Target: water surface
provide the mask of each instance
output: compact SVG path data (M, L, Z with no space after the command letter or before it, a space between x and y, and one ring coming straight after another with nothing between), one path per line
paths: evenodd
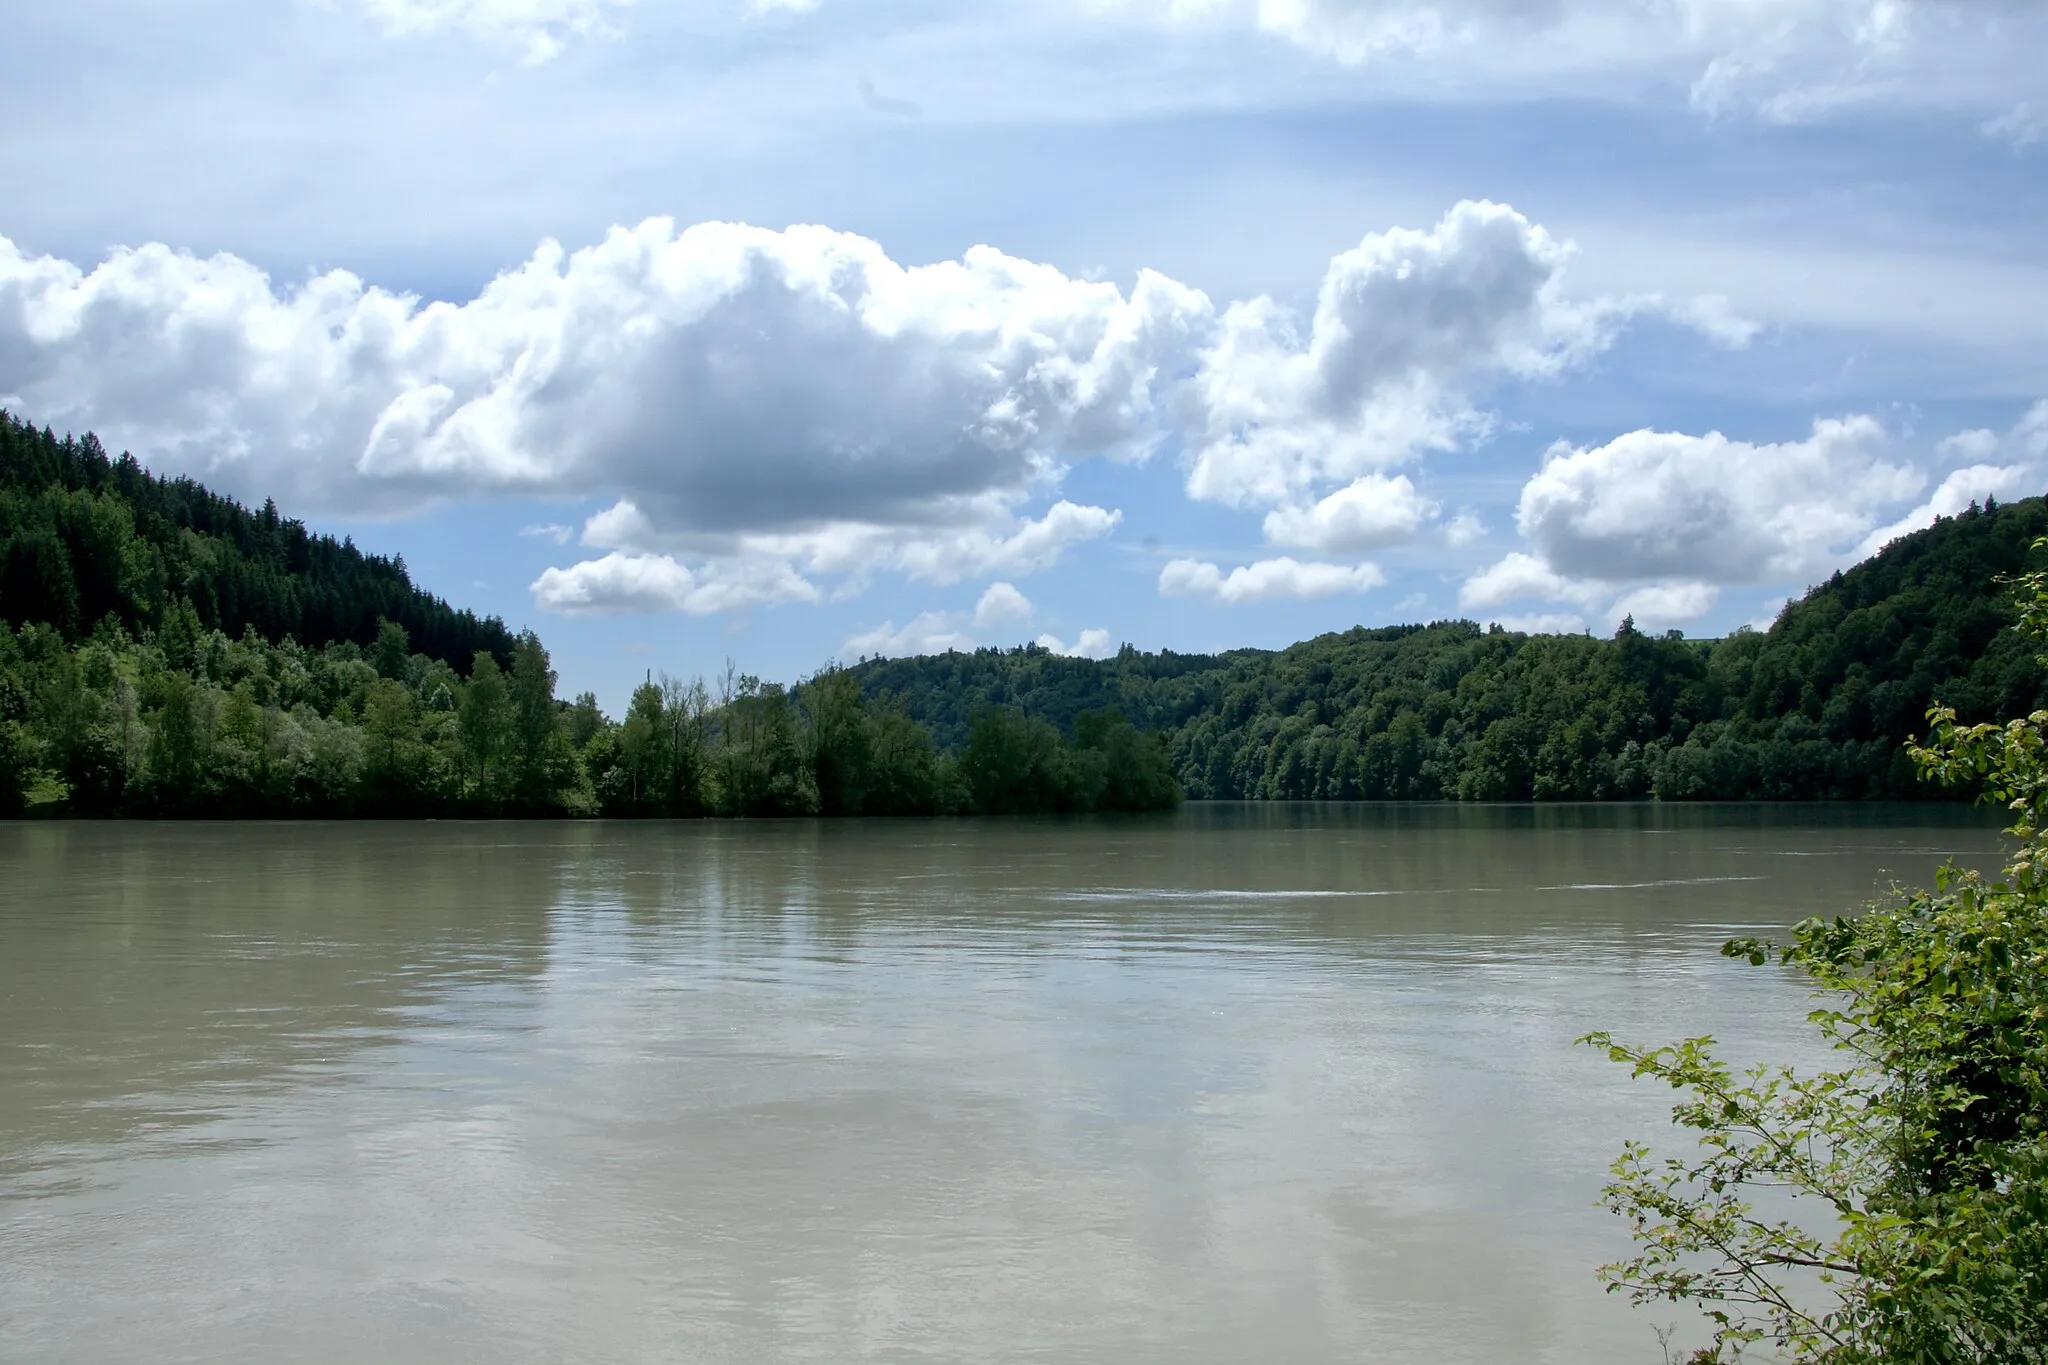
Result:
M1924 882L1944 855L1986 861L1999 841L1985 818L1949 808L1214 806L1133 821L562 824L0 824L0 1360L37 1361L1144 1361L1613 1362L1658 1360L1650 1315L1602 1294L1590 1269L1627 1245L1592 1199L1622 1136L1661 1135L1669 1100L1569 1041L1593 1027L1649 1040L1712 1031L1736 1054L1814 1057L1796 980L1718 958L1722 938L1852 907L1895 877Z

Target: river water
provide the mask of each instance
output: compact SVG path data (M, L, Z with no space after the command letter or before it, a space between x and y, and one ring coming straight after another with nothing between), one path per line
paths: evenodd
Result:
M1718 958L1724 937L1853 907L1894 878L1923 883L1947 854L1985 863L2000 841L1984 817L1949 808L1202 806L1157 819L1055 822L208 824L0 824L0 1360L39 1361L477 1361L1616 1362L1661 1360L1651 1326L1685 1319L1603 1295L1591 1271L1628 1244L1593 1199L1624 1136L1663 1137L1670 1099L1570 1041L1594 1027L1647 1041L1711 1031L1736 1055L1816 1058L1795 979Z

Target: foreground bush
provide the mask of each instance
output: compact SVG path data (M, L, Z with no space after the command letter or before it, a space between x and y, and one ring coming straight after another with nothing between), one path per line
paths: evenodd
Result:
M1950 786L1978 787L2013 811L2015 848L1998 878L1945 866L1935 886L1851 917L1803 921L1787 945L1736 939L1722 951L1760 966L1775 960L1807 975L1825 1002L1809 1017L1846 1059L1843 1068L1809 1075L1765 1065L1737 1077L1702 1037L1655 1049L1627 1046L1600 1032L1582 1040L1684 1093L1672 1116L1699 1141L1691 1157L1657 1159L1645 1145L1628 1143L1604 1192L1605 1205L1629 1221L1639 1254L1601 1270L1610 1287L1641 1301L1692 1302L1705 1312L1715 1336L1698 1361L1726 1360L1750 1343L1767 1342L1794 1361L1847 1365L1870 1361L2034 1365L2048 1360L2048 881L2048 835L2048 710L2002 725L1960 726L1952 710L1935 708L1929 743L1908 750L1926 777ZM2019 632L2037 644L2048 639L2048 573L2022 577Z

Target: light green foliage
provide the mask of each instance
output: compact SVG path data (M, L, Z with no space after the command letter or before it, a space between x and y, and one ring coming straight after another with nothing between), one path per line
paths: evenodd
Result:
M1604 1201L1631 1224L1639 1254L1602 1271L1610 1286L1642 1300L1692 1301L1715 1325L1713 1360L1750 1342L1767 1341L1794 1360L1842 1365L1871 1361L2037 1365L2048 1360L2048 886L2042 865L2048 797L2048 710L2002 724L1961 725L1948 707L1934 708L1929 741L1910 750L1916 765L1935 781L1980 790L2012 811L2015 847L1998 878L1945 867L1933 889L1903 895L1857 916L1804 921L1787 946L1737 939L1723 952L1761 966L1773 960L1804 973L1822 994L1811 1020L1844 1056L1845 1066L1805 1077L1779 1066L1734 1075L1703 1037L1662 1048L1631 1048L1599 1033L1584 1040L1685 1094L1672 1115L1700 1144L1692 1156L1660 1159L1633 1142L1615 1163ZM2023 576L2018 631L2038 644L2048 637L2048 574Z
M0 630L0 813L250 816L303 815L547 814L580 809L583 776L567 736L568 714L555 705L546 653L531 636L517 644L513 673L481 667L482 685L462 680L444 663L417 654L397 660L387 632L368 661L350 644L309 651L290 641L269 645L249 629L238 641L204 629L174 631L168 656L160 634L132 637L117 623L104 623L88 640L70 646L50 627Z

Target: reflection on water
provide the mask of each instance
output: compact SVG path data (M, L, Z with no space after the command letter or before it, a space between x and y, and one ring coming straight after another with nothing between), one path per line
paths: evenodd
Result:
M0 1358L202 1360L1636 1361L1656 1358L1647 1318L1602 1295L1588 1272L1624 1245L1591 1200L1620 1136L1658 1132L1667 1102L1568 1042L1595 1026L1643 1038L1712 1030L1740 1054L1810 1053L1795 982L1716 957L1721 937L1852 905L1954 853L1984 861L1998 842L1983 818L1954 808L1198 806L1171 817L1117 821L726 824L0 825Z

